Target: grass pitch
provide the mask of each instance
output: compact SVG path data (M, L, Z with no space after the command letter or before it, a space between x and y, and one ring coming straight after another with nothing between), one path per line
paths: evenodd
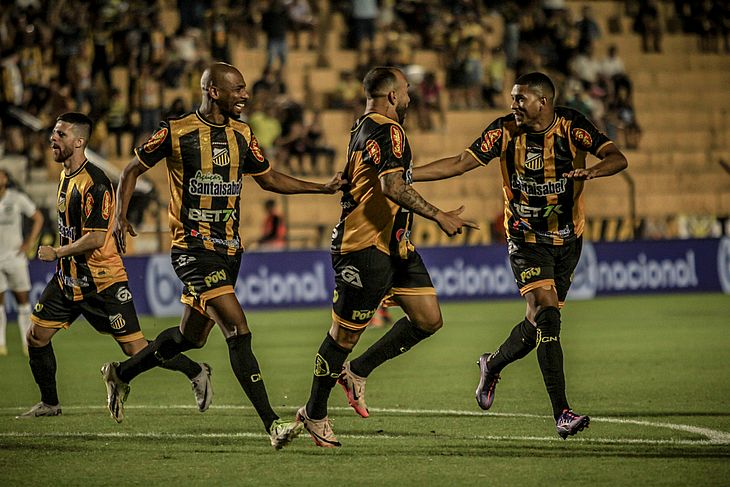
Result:
M102 362L124 358L111 338L97 334L83 320L56 336L54 343L58 364L57 380L63 416L19 421L13 418L38 401L39 395L25 357L20 354L17 326L9 326L10 356L0 358L0 486L31 485L513 485L727 485L730 474L730 371L729 296L715 294L617 298L570 302L564 310L562 335L569 400L576 411L592 415L591 428L565 441L557 437L534 353L503 371L493 408L486 414L475 405L474 390L478 381L477 356L498 346L525 311L522 301L444 304L445 329L406 354L377 369L368 380L367 396L372 417L361 420L348 406L339 385L333 392L329 412L343 447L334 451L316 448L306 433L283 451L273 451L259 421L231 372L225 340L214 330L206 347L188 355L212 365L215 396L210 411L198 414L188 380L180 374L158 368L133 380L124 423L116 424L105 409L105 389L98 370ZM256 353L263 370L272 403L282 416L291 417L308 396L315 353L328 327L329 309L248 313ZM148 339L178 321L144 318L141 324ZM370 328L356 349L355 356L386 331Z

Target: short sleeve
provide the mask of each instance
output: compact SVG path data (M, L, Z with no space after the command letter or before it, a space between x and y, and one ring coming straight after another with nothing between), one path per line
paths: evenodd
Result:
M599 152L601 148L612 141L608 137L597 129L593 123L588 120L585 116L579 115L574 120L571 126L571 139L577 148L595 155Z
M251 136L248 145L248 150L245 151L242 162L242 173L254 176L263 174L270 170L271 166L260 147L255 135L251 131Z
M37 208L35 204L32 201L26 194L18 192L18 203L21 214L27 217L30 217L36 212Z
M82 230L88 231L97 230L108 230L111 216L113 212L114 198L111 186L106 183L97 183L90 187L83 195L82 220L83 221Z
M502 149L504 129L502 119L497 119L491 123L475 141L471 144L467 150L472 153L480 164L487 165L493 159L500 156Z
M169 156L172 152L172 145L169 124L166 122L161 122L160 127L144 144L139 147L135 148L135 154L142 164L149 168L152 167L162 160Z
M377 128L366 142L363 160L364 163L369 164L375 167L379 175L404 170L411 162L404 159L404 155L406 141L404 131L396 124L383 124Z

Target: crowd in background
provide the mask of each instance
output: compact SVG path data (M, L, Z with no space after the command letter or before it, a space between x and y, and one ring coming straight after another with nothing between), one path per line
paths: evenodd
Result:
M75 110L85 112L101 127L90 145L109 157L126 157L153 132L161 119L191 110L182 97L166 101L166 92L189 93L188 99L199 100L199 75L210 60L230 61L235 39L248 46L267 50L264 73L247 73L252 99L245 115L268 155L294 174L324 175L333 172L338 149L326 144L319 110L329 108L348 110L355 116L363 109L361 78L373 64L402 66L411 84L410 129L437 130L445 128L447 109L506 108L504 93L511 78L536 69L547 71L559 83L560 103L581 110L623 147L638 148L641 131L632 101L632 83L616 46L597 53L595 41L606 35L588 5L574 18L563 0L453 0L353 0L335 3L322 0L219 0L208 2L189 0L146 2L139 0L110 0L105 2L17 0L0 12L0 153L23 154L31 167L44 165L47 132L60 113ZM696 33L701 50L709 52L729 52L730 1L625 0L607 24L613 34L622 30L621 18L634 19L631 29L640 35L643 50L660 52L663 32ZM340 13L346 28L340 47L357 50L357 65L341 73L340 82L322 107L310 107L288 93L286 80L302 72L287 66L288 49L321 49L322 9ZM417 64L415 54L419 49L437 53L439 70ZM167 10L177 12L178 29L167 33ZM116 69L126 74L127 84L121 88L111 81ZM115 143L102 145L101 138L111 138Z

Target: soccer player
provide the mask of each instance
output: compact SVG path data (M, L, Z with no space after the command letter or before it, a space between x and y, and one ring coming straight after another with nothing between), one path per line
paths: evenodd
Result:
M492 353L484 353L478 360L481 376L475 397L484 411L491 407L500 373L505 366L523 357L536 348L537 359L552 406L558 435L564 439L589 426L590 418L571 411L566 395L560 334L561 320L560 309L563 305L581 252L584 221L582 194L586 180L614 175L629 165L622 152L581 113L564 107L554 107L555 89L549 77L539 71L518 77L512 89L512 113L493 121L465 152L414 169L414 181L439 180L462 174L499 158L502 176L505 207L505 225L510 263L519 289L527 304L526 317L515 326L505 341ZM586 157L589 152L600 161L587 168Z
M31 319L32 323L27 336L30 368L41 393L41 401L18 418L61 415L55 379L56 360L51 341L58 331L69 327L82 314L98 332L113 336L125 354L131 357L149 346L141 331L128 284L127 274L116 248L110 227L114 224L115 199L111 183L103 171L88 161L84 154L92 129L92 122L85 114L70 112L59 116L50 138L54 161L63 164L57 195L58 220L60 243L59 247L39 246L38 257L47 262L57 261L55 276L47 285L34 309ZM204 413L212 399L209 365L192 361L183 354L166 363L166 368L184 373L191 381L199 410Z
M463 227L477 226L460 218L463 208L444 212L429 203L411 187L412 153L402 125L409 102L407 79L399 69L391 67L377 67L368 72L363 81L367 102L365 113L353 124L344 176L348 182L343 191L341 217L332 234L331 252L336 282L331 326L315 357L314 377L308 403L297 411L297 417L320 447L340 447L327 414L327 403L331 390L338 381L345 390L350 404L362 418L369 415L364 396L365 381L374 368L405 352L441 328L442 318L436 293L428 272L410 239L414 213L435 221L449 237L461 232ZM384 298L401 306L407 316L397 321L385 335L351 363L346 360Z
M301 181L274 170L262 152L250 127L238 119L249 97L243 76L234 66L215 62L204 71L201 78L202 100L199 110L163 122L160 129L143 145L135 150L137 157L123 171L118 190L117 224L114 231L120 251L125 252L127 231L134 236L135 232L125 217L137 177L162 160L166 159L171 195L169 209L172 243L171 259L177 275L184 284L183 296L184 310L180 325L163 331L146 351L124 362L105 364L102 370L108 389L108 405L113 416L121 417L129 382L140 373L166 362L181 352L203 346L214 324L218 324L227 341L231 366L236 377L261 419L274 447L279 450L298 435L302 428L297 421L283 421L271 407L257 360L252 351L251 334L246 317L234 293L243 249L238 231L240 199L244 176L249 175L265 190L284 194L307 193L334 194L343 184L339 174L325 184Z
M41 213L27 195L14 188L6 170L0 168L0 356L7 355L6 336L6 330L7 318L4 303L5 291L11 290L17 302L18 323L20 330L23 351L27 355L27 346L26 335L30 325L31 308L29 301L29 293L31 285L26 254L28 250L36 241L41 230L44 220ZM32 229L25 239L22 238L22 219L23 215L32 219Z

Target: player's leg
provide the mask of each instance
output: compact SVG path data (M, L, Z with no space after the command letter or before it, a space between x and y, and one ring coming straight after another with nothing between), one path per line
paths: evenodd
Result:
M31 418L41 416L54 416L62 413L57 391L56 380L57 363L51 340L59 329L66 328L79 316L79 310L72 301L66 299L54 278L46 287L35 309L31 318L32 323L28 331L27 338L30 368L41 395L41 401L17 418Z
M31 306L29 300L29 291L16 291L14 294L17 304L17 318L20 331L21 341L23 352L27 355L28 344L27 343L27 334L31 324Z
M3 289L0 293L0 356L4 356L8 354L7 346L6 341L6 335L7 317L5 309L4 298L5 290ZM1 271L0 275L2 275Z
M8 277L8 287L13 293L17 303L17 317L23 350L27 356L27 345L26 336L31 324L31 307L29 299L29 292L31 288L31 283L27 259L23 254L13 259Z

